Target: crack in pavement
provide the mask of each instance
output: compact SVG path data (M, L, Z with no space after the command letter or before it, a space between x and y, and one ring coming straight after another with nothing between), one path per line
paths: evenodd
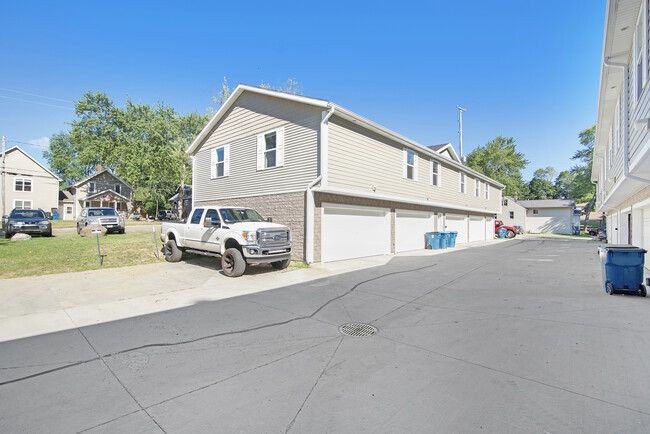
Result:
M315 388L329 367L331 363L343 341L343 337L341 336L338 344L327 363L323 369L308 393L294 417L285 430L285 434L289 432L292 428L297 418L301 412L304 406L312 394Z
M357 283L346 292L331 299L324 303L310 314L268 324L244 329L213 334L183 341L155 343L143 345L106 354L97 357L67 365L57 368L32 374L14 379L0 382L0 386L3 386L23 381L90 362L101 360L105 358L123 354L148 348L166 347L170 347L189 344L209 339L246 333L274 327L283 326L298 321L307 319L311 319L332 303L348 295L356 290L361 285L393 275L408 273L422 270L436 266L438 264L432 264L412 269L402 270L387 273L367 279ZM85 337L78 326L76 329Z
M593 400L644 415L650 416L650 413L645 411L628 407L624 405L609 401L559 386L512 373L457 357L412 344L404 342L384 336L381 336L381 338L413 348L417 349L446 358L473 366L530 382L578 396Z
M143 410L136 410L123 415L122 415L112 419L93 426L84 429L80 431L77 431L76 434L80 434L99 427L104 426L108 424L124 418L138 413L142 411Z

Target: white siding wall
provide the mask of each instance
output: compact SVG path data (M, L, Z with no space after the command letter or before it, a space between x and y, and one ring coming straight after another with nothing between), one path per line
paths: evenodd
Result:
M549 208L547 209L538 209L538 214L533 214L533 209L528 209L527 222L527 231L533 233L551 233L572 235L572 209L568 208L556 209Z

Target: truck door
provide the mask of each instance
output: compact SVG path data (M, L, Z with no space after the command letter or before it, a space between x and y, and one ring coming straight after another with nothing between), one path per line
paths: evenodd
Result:
M210 225L204 225L203 234L201 240L201 249L213 252L219 253L221 244L221 235L225 232L220 226ZM214 221L219 221L223 226L223 223L220 218L219 213L216 209L208 209L205 214L204 221L209 217Z
M185 226L185 245L190 248L201 249L201 239L203 232L202 217L204 212L204 208L198 208L194 210L191 216L188 220Z

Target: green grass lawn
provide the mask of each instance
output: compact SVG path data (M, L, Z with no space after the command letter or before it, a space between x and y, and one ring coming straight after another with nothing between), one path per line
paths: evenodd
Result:
M99 264L96 237L85 238L75 234L54 236L50 238L46 237L34 237L29 241L13 242L9 239L0 238L0 278L8 278L50 274L129 266L164 261L164 257L160 253L160 260L156 256L156 247L152 232L146 231L127 231L126 234L111 234L99 238L101 252L104 256L102 268ZM162 247L157 230L158 249Z
M76 228L76 220L51 220L52 225L53 229L72 228ZM140 221L132 220L126 220L126 226L143 225L161 225L160 221L155 221L138 220Z

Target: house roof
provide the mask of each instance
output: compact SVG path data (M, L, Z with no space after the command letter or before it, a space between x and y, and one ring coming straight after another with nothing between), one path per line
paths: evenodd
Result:
M183 195L184 199L191 199L192 197L192 185L185 185L184 188L184 193ZM180 185L177 189L177 193L168 199L169 203L170 202L178 199L179 195Z
M122 183L130 188L132 187L127 183L118 177L114 174L108 169L104 169L91 175L69 186L69 188L72 187L77 187L88 182L94 178L106 172L107 172L112 176Z
M504 188L505 186L475 170L463 165L458 161L451 160L442 156L434 150L418 143L380 125L329 101L261 88L259 87L240 84L236 88L195 139L186 151L190 155L195 155L211 132L244 92L248 92L296 102L326 109L334 109L333 116L353 122L357 125L400 144L432 157L440 162L444 162L485 181L487 181L500 188Z
M462 163L459 158L450 142L445 144L435 145L431 145L427 147L442 155L444 152L448 151L451 155L452 159L458 162L458 163Z
M60 182L63 180L60 178L47 168L32 157L18 146L14 146L4 151L5 155L11 153L9 152L19 151L44 170L59 181Z
M74 202L74 199L72 195L69 191L69 190L66 189L64 190L59 191L59 201L70 201Z
M521 200L517 202L517 203L526 208L559 208L564 207L571 208L575 207L575 199L550 199L548 200Z
M106 194L110 194L118 197L124 200L124 201L128 201L130 200L126 197L118 193L111 189L106 189L108 190L103 190L103 191L90 194L81 200L90 200L99 196L105 195Z

